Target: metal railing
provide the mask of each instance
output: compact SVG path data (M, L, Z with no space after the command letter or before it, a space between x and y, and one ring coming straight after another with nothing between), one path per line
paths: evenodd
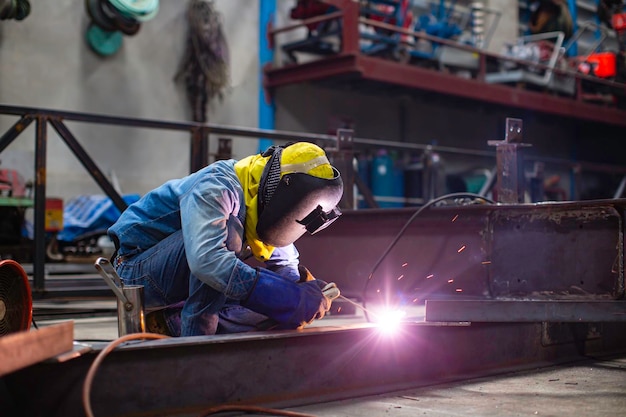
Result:
M190 172L196 171L209 163L208 147L210 134L255 139L264 138L288 141L296 139L316 143L327 150L349 186L345 187L345 201L353 202L352 188L353 183L364 196L370 207L375 207L375 202L366 184L355 175L353 162L354 152L364 151L373 148L393 148L406 151L436 152L474 158L486 158L495 161L496 152L492 151L443 146L438 146L365 138L352 137L352 131L339 130L336 135L237 127L209 124L155 120L16 106L0 105L0 115L11 115L19 118L0 138L0 154L35 121L35 139L34 223L34 247L32 271L33 281L33 294L45 296L46 233L45 228L48 124L54 129L98 185L121 212L127 207L125 202L92 158L85 150L65 123L69 121L83 123L190 132ZM543 161L548 164L569 167L579 173L584 170L626 175L626 167L560 159L559 158L525 158L525 162ZM495 177L481 189L481 195L486 195L495 183ZM620 197L624 189L623 181L614 197Z
M46 168L48 133L48 124L52 127L91 176L113 203L118 210L123 211L128 206L92 158L86 151L67 126L66 121L82 122L94 124L179 131L190 133L190 172L194 172L209 163L209 134L227 135L255 139L264 138L280 140L293 140L294 138L324 144L334 144L337 140L335 136L295 132L232 127L213 124L203 124L192 122L175 122L64 111L16 106L0 105L0 114L20 117L0 138L0 154L35 121L35 145L34 215L33 222L34 242L33 265L33 294L43 296L45 291L46 236L45 225L47 169Z

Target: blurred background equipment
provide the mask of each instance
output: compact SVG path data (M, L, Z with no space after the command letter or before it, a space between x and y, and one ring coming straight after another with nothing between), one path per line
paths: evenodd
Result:
M23 242L22 233L26 211L28 208L33 206L33 201L30 195L32 184L25 181L21 174L15 169L4 168L0 170L0 257L6 257L7 253L11 253L11 257L18 256L18 253L27 251L31 248L19 248Z
M31 291L27 275L19 263L12 260L2 260L0 263L0 337L12 333L29 329L32 321L32 300Z
M564 70L568 68L568 63L565 57L564 43L566 38L565 32L559 31L538 33L521 37L514 43L505 44L502 55L513 59L500 61L498 70L487 74L484 79L488 83L501 83L526 84L529 88L542 89L547 89L569 95L574 95L576 91L576 81L574 77L554 70Z

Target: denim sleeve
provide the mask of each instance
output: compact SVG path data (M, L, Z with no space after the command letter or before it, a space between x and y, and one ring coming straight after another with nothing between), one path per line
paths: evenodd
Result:
M285 247L275 248L269 260L265 263L268 269L279 274L280 275L293 281L299 280L300 276L298 271L299 259L299 253L296 247L292 244Z
M214 178L203 179L188 192L180 197L180 213L185 249L188 263L192 274L197 278L218 291L233 299L242 299L246 297L253 287L256 277L256 270L238 259L235 253L227 249L226 244L228 230L227 221L231 214L237 211L240 203L238 194L232 185L226 179Z

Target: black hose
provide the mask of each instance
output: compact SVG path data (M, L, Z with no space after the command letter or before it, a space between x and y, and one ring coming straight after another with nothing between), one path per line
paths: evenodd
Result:
M363 290L363 307L366 308L367 296L367 289L375 271L397 243L411 223L422 213L428 208L442 201L452 199L465 199L469 198L482 200L487 203L491 204L495 204L494 201L478 194L466 192L448 194L432 199L419 208L406 222L375 264L374 265L368 277ZM371 322L369 315L366 310L364 310L365 316L368 322Z

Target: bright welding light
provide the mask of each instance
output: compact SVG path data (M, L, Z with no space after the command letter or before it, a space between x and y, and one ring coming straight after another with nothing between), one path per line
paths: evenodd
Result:
M395 333L406 314L406 311L396 310L390 310L376 314L376 322L379 329L386 334Z

